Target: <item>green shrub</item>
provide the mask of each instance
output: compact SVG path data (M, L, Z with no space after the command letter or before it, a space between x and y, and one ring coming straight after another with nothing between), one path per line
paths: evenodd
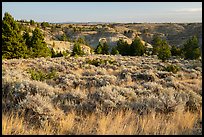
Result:
M169 65L165 67L164 67L163 71L174 72L172 73L177 73L180 69L178 66L174 65Z
M56 77L57 75L55 70L50 71L52 72L46 73L40 70L30 69L29 68L28 73L32 74L31 75L31 79L39 81L43 81L47 79L52 79Z
M109 46L106 42L104 43L99 42L99 43L96 48L95 51L96 54L101 54L106 55L104 54L109 55Z
M77 41L74 45L73 50L71 54L71 56L75 56L76 55L81 56L85 54L82 49L79 43Z
M109 64L107 63L111 64L115 64L117 62L113 60L108 60L96 59L92 59L94 60L89 60L85 62L92 65L93 65L97 67L101 65L102 64Z

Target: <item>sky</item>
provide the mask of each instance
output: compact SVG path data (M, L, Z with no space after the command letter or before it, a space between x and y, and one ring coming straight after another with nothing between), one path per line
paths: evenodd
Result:
M9 12L17 21L23 19L28 20L32 19L37 22L49 22L53 23L60 22L107 22L130 23L144 23L142 22L152 23L175 22L177 23L202 22L202 2L2 2L2 19L5 12Z

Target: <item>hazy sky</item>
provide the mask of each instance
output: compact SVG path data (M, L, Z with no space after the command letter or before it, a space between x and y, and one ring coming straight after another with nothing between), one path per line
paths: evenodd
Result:
M38 22L46 21L51 22L65 22L69 21L82 22L202 22L202 2L2 2L2 17L5 12L9 12L16 20L24 19L28 20L32 19Z

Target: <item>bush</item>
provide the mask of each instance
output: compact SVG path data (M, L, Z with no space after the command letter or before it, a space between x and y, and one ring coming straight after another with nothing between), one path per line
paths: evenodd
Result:
M73 49L71 56L76 56L77 55L81 56L85 54L82 50L80 44L79 43L75 43Z
M174 65L169 65L166 67L164 67L163 71L174 72L172 73L177 73L180 69L178 66Z
M55 52L52 48L51 50L52 54L51 58L59 57L63 57L63 55L60 50L60 52Z
M50 24L47 22L43 22L42 21L41 26L44 30L46 27L50 27Z
M106 63L112 64L116 63L116 61L110 60L94 59L93 60L89 60L85 62L92 65L93 65L97 67L101 65L102 64L108 64Z
M96 55L97 54L103 54L104 56L104 54L108 55L109 53L109 46L106 42L101 44L100 41L95 50Z
M49 73L47 74L41 71L42 70L37 70L29 69L28 72L29 73L31 74L31 79L39 81L43 81L47 79L51 79L56 77L57 75L56 76L56 72L57 71L53 70Z

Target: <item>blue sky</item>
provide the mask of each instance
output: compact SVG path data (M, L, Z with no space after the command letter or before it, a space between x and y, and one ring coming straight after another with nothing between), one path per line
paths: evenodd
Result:
M120 23L127 22L202 22L202 2L2 2L2 17L5 12L9 12L14 18L19 20L24 19L28 20L32 19L38 22L44 22L42 21L53 22L65 22L69 21L80 22L122 22Z

